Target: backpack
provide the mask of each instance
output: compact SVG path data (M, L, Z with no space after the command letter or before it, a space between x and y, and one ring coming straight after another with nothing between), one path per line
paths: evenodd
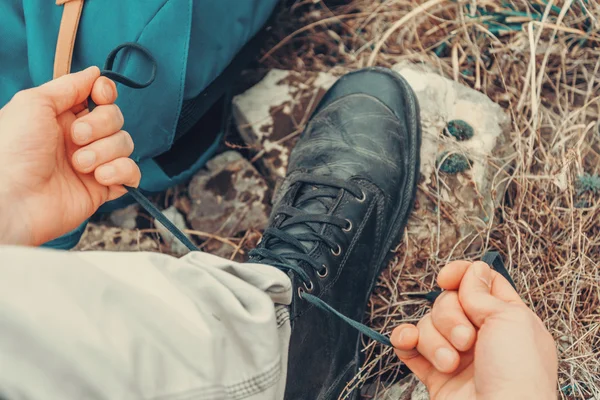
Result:
M220 136L211 138L212 142L198 149L184 165L171 165L178 157L168 157L169 150L187 137L202 134L191 129L200 119L229 89L234 76L240 72L260 44L255 37L274 10L278 0L152 0L136 1L114 0L56 0L56 4L48 0L1 0L0 5L0 97L0 108L18 91L43 84L53 78L94 65L101 66L112 49L125 42L136 42L148 49L159 63L155 83L143 90L135 90L118 84L119 96L117 102L125 117L125 128L133 137L135 150L132 156L142 171L141 189L146 192L159 192L191 178L216 151ZM115 69L127 76L143 81L150 72L144 59L134 54L126 54L116 60ZM51 247L70 248L76 244L83 230L85 226L54 242ZM121 203L104 206L105 211Z

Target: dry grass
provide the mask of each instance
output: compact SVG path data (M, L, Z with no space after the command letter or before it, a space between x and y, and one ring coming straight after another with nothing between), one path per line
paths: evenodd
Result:
M558 343L560 361L558 390L563 399L600 399L600 210L597 193L583 192L577 184L577 176L599 174L600 1L554 1L531 0L495 1L406 0L333 2L295 1L291 8L282 12L269 47L262 60L267 67L336 71L375 65L390 66L400 61L426 62L438 68L441 73L484 93L505 108L512 118L512 137L516 151L509 161L509 175L503 178L508 184L506 196L488 230L484 247L501 250L524 300L544 321ZM370 304L370 323L386 332L401 321L417 321L428 309L421 303L403 298L401 291L406 281L413 290L429 290L439 269L449 260L449 255L427 251L416 263L405 264L401 245ZM377 378L385 384L395 381L400 365L390 351L384 351L370 343L362 375L354 384ZM451 258L477 258L485 248L465 254L453 254Z

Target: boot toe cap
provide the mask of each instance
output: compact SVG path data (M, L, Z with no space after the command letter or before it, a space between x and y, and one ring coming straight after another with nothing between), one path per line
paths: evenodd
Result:
M349 73L340 78L330 89L323 98L315 111L315 115L332 103L343 97L354 94L364 94L375 98L384 104L400 119L404 118L404 111L409 105L406 100L411 97L409 95L410 88L407 82L397 73L389 69L378 67L369 67Z

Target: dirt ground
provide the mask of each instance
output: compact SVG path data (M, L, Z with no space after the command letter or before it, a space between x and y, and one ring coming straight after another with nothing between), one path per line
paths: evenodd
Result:
M429 309L423 301L407 298L402 293L428 291L435 287L435 275L450 259L478 259L488 248L500 251L523 299L535 310L557 341L560 361L558 394L564 399L600 399L600 214L599 141L600 71L600 4L597 0L463 1L437 0L299 0L286 2L276 14L259 57L242 77L246 87L272 68L331 72L337 74L369 65L391 66L401 61L429 64L439 73L483 93L500 105L511 118L511 140L515 151L505 159L489 161L499 166L498 187L507 187L493 217L478 229L478 244L457 252L438 251L435 243L416 252L418 257L407 262L405 255L411 243L406 239L399 245L387 271L382 275L365 317L369 324L386 333L401 321L417 322ZM113 228L105 219L90 225L80 249L115 248L115 238L128 249L167 251L148 218L140 213L135 229ZM351 387L367 382L381 392L398 380L403 370L391 352L368 342L365 352L365 365ZM189 230L195 240L209 252L228 242L228 255L241 260L260 238L260 229L252 229L231 238ZM185 215L189 209L185 184L153 199L164 209L173 204ZM442 219L453 213L452 207L441 200L437 211ZM239 139L233 131L226 142L239 150ZM242 153L251 160L260 149L241 148Z

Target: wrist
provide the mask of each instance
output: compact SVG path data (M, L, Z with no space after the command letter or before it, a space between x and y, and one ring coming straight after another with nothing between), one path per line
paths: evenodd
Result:
M0 188L0 245L21 245L23 246L32 245L30 235L27 229L27 223L23 218L19 218L18 208L20 208L20 202L12 197L5 189Z
M515 400L528 400L532 399L541 400L557 400L557 394L554 388L529 387L519 389L515 388L504 391L504 392L493 395L488 398L486 396L486 400L504 400L508 399Z

